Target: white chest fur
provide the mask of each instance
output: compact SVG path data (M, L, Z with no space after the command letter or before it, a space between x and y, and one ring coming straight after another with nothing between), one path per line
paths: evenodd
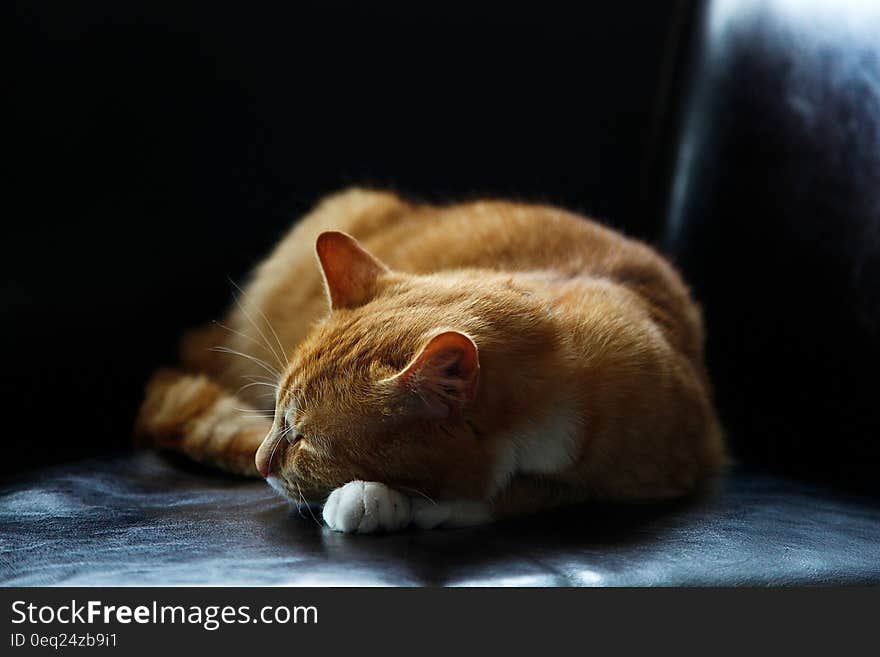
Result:
M552 474L561 472L576 462L580 451L580 434L583 429L579 416L573 410L564 408L536 421L530 421L510 432L499 437L499 450L496 458L494 486L490 493L494 494L503 488L515 474Z

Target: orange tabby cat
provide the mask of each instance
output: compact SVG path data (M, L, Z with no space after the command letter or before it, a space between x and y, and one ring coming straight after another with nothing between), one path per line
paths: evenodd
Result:
M466 525L589 499L656 500L686 495L721 468L725 452L703 363L701 315L677 273L653 250L583 218L552 207L490 201L440 207L408 204L395 195L354 189L329 197L294 227L256 271L241 302L221 325L195 332L184 339L181 371L160 371L150 383L136 426L140 441L245 475L260 475L295 504L323 505L323 518L332 529L348 532L394 531L412 524L422 527ZM258 411L274 412L272 421Z

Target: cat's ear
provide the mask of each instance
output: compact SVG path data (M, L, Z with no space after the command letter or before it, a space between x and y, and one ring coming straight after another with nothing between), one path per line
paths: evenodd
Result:
M476 394L480 369L477 346L471 338L459 331L447 331L432 337L417 356L395 378L414 398L414 402L431 417L443 419L455 414L472 402Z
M379 276L389 271L387 267L364 249L354 238L345 233L337 231L328 231L320 234L316 242L316 250L321 266L327 292L333 309L358 307L370 300L375 293L376 283Z

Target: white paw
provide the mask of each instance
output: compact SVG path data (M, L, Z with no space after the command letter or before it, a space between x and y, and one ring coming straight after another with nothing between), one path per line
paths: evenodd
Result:
M382 531L397 531L407 526L411 519L411 504L408 497L381 483L374 482L354 481L332 491L323 508L323 519L332 530L348 533L372 533Z

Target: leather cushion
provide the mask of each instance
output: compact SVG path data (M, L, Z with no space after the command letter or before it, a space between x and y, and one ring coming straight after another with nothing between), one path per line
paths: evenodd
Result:
M834 480L839 484L879 493L880 411L876 397L876 363L880 362L880 75L880 7L875 3L796 3L770 0L758 3L708 1L695 29L689 90L683 94L682 121L667 226L666 244L705 309L708 332L708 360L720 408L736 456L744 462Z
M822 488L746 471L734 471L713 495L696 502L655 507L585 506L483 527L379 536L341 535L319 525L307 514L301 517L263 483L224 477L149 452L82 461L21 476L0 491L0 524L3 528L0 556L0 583L7 585L549 585L755 585L880 583L880 507L866 499L834 493Z

